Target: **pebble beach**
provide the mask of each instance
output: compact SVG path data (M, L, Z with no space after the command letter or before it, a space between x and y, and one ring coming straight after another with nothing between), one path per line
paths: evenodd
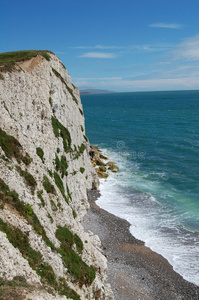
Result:
M177 273L173 269L166 259L154 252L149 248L145 246L143 242L133 237L129 231L130 224L127 221L117 217L100 208L95 202L100 195L98 190L91 190L88 196L90 204L90 208L84 218L82 224L86 230L89 230L100 237L102 252L106 257L108 262L107 281L111 286L116 300L156 300L170 300L174 299L199 300L199 287L185 280Z

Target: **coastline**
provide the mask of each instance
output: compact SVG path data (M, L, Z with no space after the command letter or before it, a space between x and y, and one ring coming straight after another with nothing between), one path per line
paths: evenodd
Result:
M100 195L99 191L95 190L91 190L88 194L88 198L90 203L90 208L84 218L82 224L85 230L90 230L99 236L101 241L103 254L107 257L107 263L108 267L107 274L107 281L110 283L116 300L130 300L134 299L151 300L159 299L164 300L180 299L195 300L199 300L199 287L183 279L183 277L174 271L172 267L165 258L154 252L149 248L145 246L143 242L133 237L129 230L130 225L127 221L116 216L100 208L95 202Z

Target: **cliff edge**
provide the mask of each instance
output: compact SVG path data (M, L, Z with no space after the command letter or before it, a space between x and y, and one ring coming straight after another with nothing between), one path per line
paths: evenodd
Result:
M112 292L106 281L106 260L100 249L100 241L98 237L90 232L85 232L80 223L89 206L87 195L87 190L98 187L98 178L89 158L90 145L85 133L84 117L78 89L72 84L71 79L66 69L56 55L48 51L22 51L0 54L0 299L113 299Z

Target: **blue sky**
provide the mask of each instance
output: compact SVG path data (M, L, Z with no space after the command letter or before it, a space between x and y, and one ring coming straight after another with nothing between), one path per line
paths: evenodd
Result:
M1 24L0 35L0 52L30 49L47 49L53 51L63 62L72 78L74 84L81 89L88 88L106 89L114 91L144 91L167 90L199 89L199 0L118 0L39 0L0 0L0 20Z

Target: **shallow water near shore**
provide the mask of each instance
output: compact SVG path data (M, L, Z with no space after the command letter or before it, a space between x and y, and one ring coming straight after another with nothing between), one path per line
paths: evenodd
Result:
M97 204L108 211L129 221L131 225L130 231L137 238L144 241L151 249L163 255L172 265L176 271L189 281L199 285L199 187L198 183L199 167L199 91L180 91L178 92L131 93L99 95L82 95L82 99L86 123L86 133L91 143L99 146L110 158L116 162L120 169L119 173L114 174L105 181L101 180L100 192L101 196Z

